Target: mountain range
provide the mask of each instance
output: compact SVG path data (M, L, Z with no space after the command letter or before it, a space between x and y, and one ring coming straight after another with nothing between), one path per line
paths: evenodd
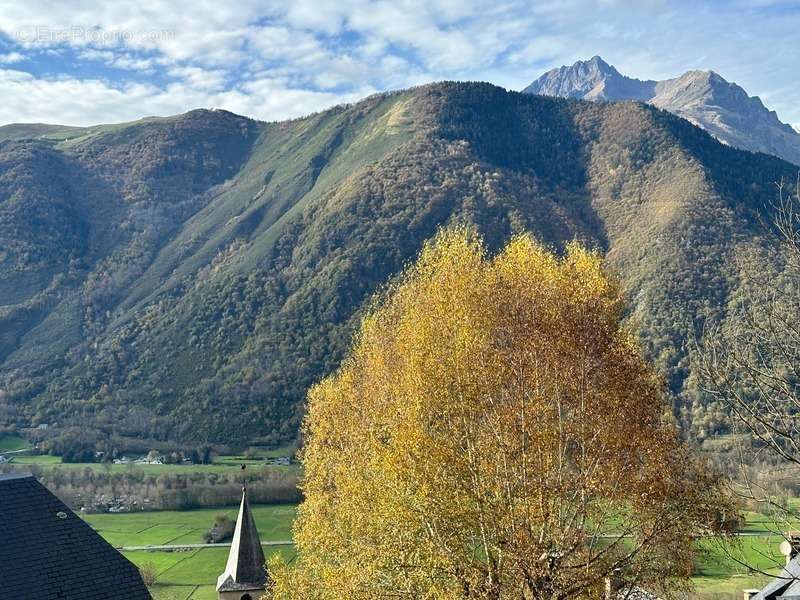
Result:
M713 71L689 71L678 77L661 81L636 79L625 76L597 55L589 60L550 70L522 91L528 93L596 101L611 101L630 100L646 102L684 118L706 130L722 142L738 148L775 155L800 166L800 134L789 125L780 121L776 113L766 108L758 97L751 97L740 86L729 82Z
M766 269L773 265L763 224L775 198L775 181L796 176L797 167L775 157L742 151L721 143L686 120L642 103L592 103L507 91L489 84L444 82L376 96L296 120L268 124L219 110L198 110L173 117L85 128L38 125L0 126L0 424L78 426L124 437L271 444L296 437L307 387L339 365L369 298L416 256L423 243L447 224L470 223L495 250L515 232L529 231L557 250L574 238L601 251L630 299L628 323L667 382L675 419L700 439L726 427L726 411L701 393L690 337L705 324L722 322L731 307L751 293L739 272L739 257L754 255Z

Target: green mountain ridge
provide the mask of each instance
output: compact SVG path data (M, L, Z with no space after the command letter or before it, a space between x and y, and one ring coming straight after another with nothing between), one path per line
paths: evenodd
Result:
M745 295L735 259L763 246L760 215L768 213L778 179L796 176L792 164L724 146L698 128L661 110L631 102L596 104L508 92L488 84L447 82L386 94L288 122L264 124L222 111L199 110L173 117L43 136L0 129L0 422L78 424L122 435L194 441L275 443L296 436L306 388L339 364L366 301L410 260L441 225L471 222L494 249L515 232L528 231L557 248L575 238L602 250L631 298L630 323L668 381L676 418L700 438L726 427L724 410L705 399L697 386L689 335L706 321L717 322Z

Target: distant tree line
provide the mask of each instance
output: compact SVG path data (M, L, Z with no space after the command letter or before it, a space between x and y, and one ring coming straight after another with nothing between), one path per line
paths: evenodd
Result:
M127 510L178 510L231 505L239 502L245 477L239 473L213 473L193 472L184 474L168 473L156 475L147 473L133 465L123 473L106 472L89 467L81 470L54 468L45 470L35 465L26 465L26 471L30 471L49 489L74 510L83 509L87 512L105 512L111 506L120 506ZM272 468L247 470L248 495L252 503L261 504L297 503L301 500L297 472ZM0 465L0 473L17 470L13 465Z
M164 464L180 464L187 461L193 464L212 464L214 455L220 453L221 448L205 444L194 446L164 441L142 439L138 440L106 435L97 429L74 427L27 431L25 435L36 447L36 452L61 457L62 463L93 463L112 462L116 459L132 455L150 455L159 457Z

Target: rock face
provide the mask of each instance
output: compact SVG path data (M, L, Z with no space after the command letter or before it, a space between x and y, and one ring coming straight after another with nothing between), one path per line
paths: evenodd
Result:
M706 130L723 143L746 150L771 154L800 166L800 134L789 125L780 121L776 113L766 108L758 97L750 97L742 87L728 81L713 71L689 71L676 78L660 81L634 79L621 74L598 56L586 61L579 61L570 67L564 66L547 72L522 91L526 93L598 101L632 100L646 102L682 117Z
M526 88L522 92L543 95L597 101L607 101L630 100L647 101L652 100L658 81L644 81L624 76L597 55L587 61L579 61L570 67L564 66L548 71Z

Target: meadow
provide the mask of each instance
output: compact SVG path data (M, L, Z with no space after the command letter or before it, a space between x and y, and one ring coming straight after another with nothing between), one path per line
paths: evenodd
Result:
M177 511L155 511L109 514L82 514L83 518L111 544L116 548L204 543L203 534L211 528L217 515L224 514L235 521L239 507L235 505L215 508ZM169 550L122 550L123 554L138 566L149 566L156 574L156 582L152 590L155 600L216 600L216 579L223 570L227 559L228 547ZM288 446L275 449L259 448L254 458L241 455L215 455L212 464L158 464L62 463L59 456L21 454L13 456L12 462L17 468L34 467L45 472L82 472L88 469L98 473L122 474L140 470L147 475L214 474L239 475L243 464L255 471L263 469L267 459L293 455L294 448ZM297 507L293 504L253 505L253 513L263 542L286 542L291 540L291 527ZM19 436L0 435L0 453L26 449L31 445ZM264 547L265 556L280 553L289 559L295 554L292 544L276 544ZM294 463L290 465L269 465L269 469L297 471L300 467Z
M774 518L758 512L744 511L745 524L734 542L725 544L708 542L698 543L698 553L693 580L697 600L732 600L741 598L744 589L761 589L771 578L767 573L777 575L785 562L785 557L779 553L779 545L784 539L778 532L788 530L800 530L800 519L795 517L779 524ZM800 506L796 498L789 503L794 515Z
M741 563L754 566L760 570L775 573L784 560L777 550L781 539L775 532L775 526L769 518L758 513L748 512L746 525L736 543L725 546L708 542L698 543L698 558L693 579L695 590L691 597L697 600L732 600L741 598L742 590L762 587L769 577L751 571ZM150 545L172 545L202 543L202 534L210 528L216 515L225 514L235 520L238 506L184 511L163 511L136 513L83 515L84 519L116 548ZM150 565L157 574L154 596L155 600L211 600L216 598L215 582L225 565L228 549L223 547L164 551L130 550L122 552L136 565ZM296 505L254 505L252 510L263 542L284 542L291 540L291 526L296 513ZM280 544L263 548L267 557L277 552L290 560L294 555L294 546Z
M29 447L29 443L21 437L13 435L0 435L0 453L5 452L22 450Z
M698 600L732 600L741 598L742 590L761 587L770 578L762 573L754 572L745 565L751 565L764 572L776 573L783 561L777 550L781 539L776 533L777 529L769 517L755 512L747 512L745 525L736 544L725 546L707 542L697 544L699 550L692 582L695 590L692 597ZM87 514L82 517L111 544L118 548L203 543L203 535L212 525L217 514L225 514L235 520L238 506L178 511L159 511L115 514ZM224 548L175 549L170 551L122 550L134 564L151 566L157 575L154 596L156 600L210 600L216 598L215 579L223 571L228 551ZM254 469L262 467L265 459L292 454L286 447L274 450L259 450L257 459L240 455L220 455L209 465L61 463L59 457L46 455L35 456L17 455L12 462L18 465L34 465L43 470L62 469L68 471L90 469L99 472L124 473L136 469L152 475L203 473L238 473L243 463ZM291 540L291 526L296 513L296 504L252 506L262 542L286 542ZM22 449L28 446L22 438L7 435L0 437L0 453ZM294 556L294 547L290 544L264 546L266 556L279 552L288 559ZM296 463L288 466L271 466L276 469L300 469ZM789 525L800 530L800 521Z
M167 474L216 473L228 473L240 471L242 463L252 468L260 468L265 465L263 459L250 459L239 456L223 456L215 457L212 464L157 464L135 463L118 464L106 463L62 463L60 457L48 455L27 455L14 457L11 464L18 465L35 465L44 470L61 469L65 471L82 471L88 468L97 472L124 473L134 470L141 470L148 474L158 475ZM297 468L296 464L290 465L273 465L269 467L279 470L292 470Z
M770 580L769 576L753 571L743 565L751 565L761 571L776 574L784 560L777 552L781 538L771 535L741 538L737 543L723 546L715 543L700 544L700 549L692 582L694 589L693 597L699 600L739 600L744 589L759 589Z
M212 526L216 515L225 514L234 520L237 516L238 506L211 509L115 514L83 515L84 519L115 547L124 547L150 545L169 545L203 543L202 534ZM164 551L135 550L122 553L138 566L148 565L158 574L153 591L155 600L207 600L216 599L215 585L217 576L223 571L229 548L222 547ZM291 540L291 526L296 510L296 505L252 506L254 516L262 541L269 542L278 542ZM263 548L267 557L277 552L289 559L294 555L293 545L274 545Z
M114 474L140 470L147 474L162 475L202 473L227 473L238 472L243 464L252 469L264 467L269 459L293 456L297 448L291 444L274 448L253 447L251 455L246 456L241 454L215 455L211 464L190 464L186 463L172 464L151 464L135 462L120 464L97 462L88 463L80 462L62 462L62 457L48 454L35 454L21 453L12 457L12 464L19 466L35 466L44 471L49 471L57 468L66 471L82 471L89 469L94 471ZM6 435L0 437L0 453L29 448L31 444L19 436ZM270 464L269 467L279 470L295 470L299 468L297 462L287 465Z
M237 518L238 506L181 511L161 511L114 514L93 514L83 515L84 519L110 543L116 547L131 546L182 544L203 543L203 534L213 525L215 516L223 514L234 520ZM291 539L291 525L295 515L296 505L255 505L252 510L262 541L286 541Z

